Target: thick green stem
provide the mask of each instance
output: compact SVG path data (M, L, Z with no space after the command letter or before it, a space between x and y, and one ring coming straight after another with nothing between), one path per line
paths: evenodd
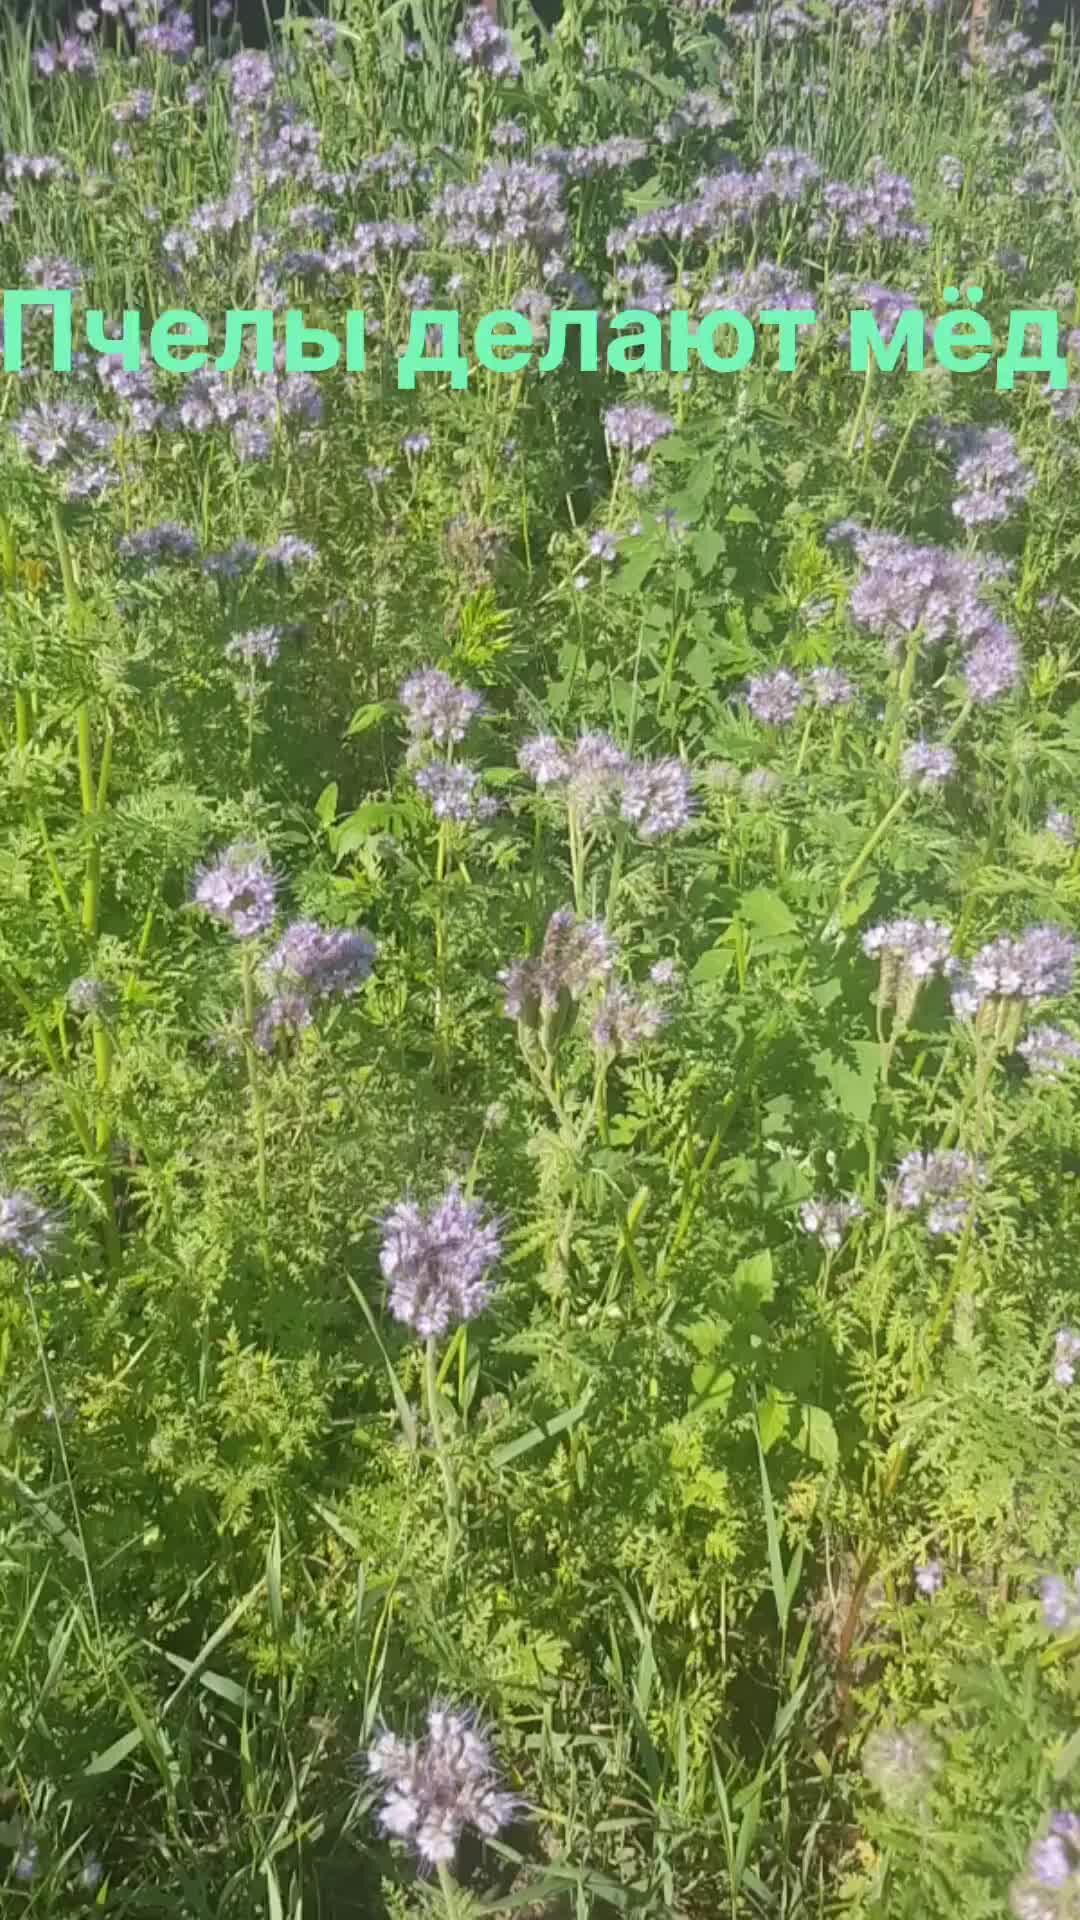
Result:
M259 1069L254 1041L255 1021L255 999L254 954L250 943L246 943L242 951L241 965L244 1018L244 1045L256 1146L256 1189L260 1213L264 1254L268 1258L267 1228L268 1200L265 1113Z
M424 1373L426 1405L434 1450L444 1483L447 1529L446 1554L446 1568L449 1572L460 1531L458 1490L447 1448L439 1411L436 1357L436 1335L426 1337Z
M95 1080L98 1097L98 1107L95 1126L95 1147L100 1160L102 1193L104 1212L104 1239L107 1264L113 1268L119 1263L120 1244L116 1221L115 1198L111 1159L112 1145L112 1130L105 1107L111 1076L113 1053L112 1037L100 1016L94 1015L93 1038L95 1062Z

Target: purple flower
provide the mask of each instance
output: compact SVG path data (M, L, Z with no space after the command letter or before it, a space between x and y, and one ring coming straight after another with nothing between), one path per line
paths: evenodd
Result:
M410 737L416 743L430 740L439 745L456 744L463 740L473 719L487 710L482 696L470 689L456 684L441 670L429 666L410 676L401 687L399 697L406 713Z
M379 1266L390 1290L388 1303L393 1316L426 1338L441 1335L453 1325L474 1318L489 1304L493 1289L489 1274L501 1254L501 1233L498 1223L485 1220L480 1205L465 1199L456 1183L438 1204L425 1213L413 1202L402 1202L385 1216Z
M253 1028L253 1043L258 1051L268 1054L273 1052L279 1036L291 1036L311 1025L314 1017L311 1004L301 992L285 992L277 995L258 1011Z
M592 1043L598 1052L621 1056L635 1053L656 1037L666 1023L669 1015L652 1001L641 1000L622 985L608 988L598 1007L591 1026Z
M811 670L809 678L812 697L820 708L833 708L850 704L855 696L855 687L848 677L837 669L830 667L818 667Z
M1017 1048L1017 1052L1025 1061L1032 1076L1038 1079L1055 1079L1063 1076L1071 1064L1080 1059L1080 1041L1066 1031L1047 1025L1043 1025L1032 1029L1025 1039Z
M1080 943L1061 928L1045 923L1031 926L1018 936L1001 936L979 949L966 970L956 961L947 968L953 980L952 994L954 1009L964 1017L971 1017L987 999L1033 1002L1044 998L1065 997L1071 990Z
M540 954L515 964L497 975L504 988L504 1013L510 1018L529 1021L540 1013L553 1015L564 1001L578 1001L593 985L605 983L612 970L616 952L615 942L600 922L579 922L571 909L556 910L549 920Z
M1057 809L1053 809L1048 812L1044 825L1044 831L1050 834L1066 846L1070 847L1075 844L1077 835L1075 822L1073 816L1067 812Z
M881 1007L894 1007L902 1021L910 1018L923 983L948 966L952 934L948 925L930 920L923 921L905 918L876 925L867 930L862 939L863 952L880 960L878 1000Z
M806 691L798 676L782 668L765 675L750 677L746 687L746 701L753 718L763 725L778 726L788 725L806 699Z
M946 781L955 771L956 762L954 752L947 746L918 741L906 748L901 758L901 774L906 783L917 787L928 788Z
M915 1584L919 1592L925 1596L931 1597L943 1588L944 1574L940 1561L933 1560L922 1565L916 1566L914 1574Z
M370 977L376 954L376 944L367 930L325 929L314 921L303 920L290 924L260 970L269 982L298 988L313 999L354 993Z
M417 457L429 451L432 444L430 435L423 432L415 432L403 436L399 444L402 452L409 458Z
M905 1156L898 1165L893 1188L896 1203L906 1212L924 1212L928 1232L933 1236L959 1233L967 1222L975 1189L987 1183L988 1175L982 1162L959 1150L940 1150L927 1154L914 1151Z
M1015 636L1003 625L996 623L986 631L967 657L964 664L964 677L970 698L981 704L987 703L1016 684L1021 674L1020 648Z
M1007 429L997 427L984 430L956 429L949 437L962 453L955 470L958 493L953 503L953 513L968 529L1002 524L1026 499L1036 484L1035 472L1019 460L1012 434Z
M53 1250L61 1231L58 1215L37 1202L32 1194L21 1189L0 1194L0 1253L8 1252L25 1261L43 1262Z
M497 79L512 79L520 76L520 64L513 53L510 40L483 6L475 6L470 9L452 45L452 51L458 60Z
M283 631L280 626L266 625L231 637L227 642L224 650L226 658L246 662L253 665L257 660L268 666L275 662L279 654Z
M1058 1385L1067 1386L1074 1384L1077 1363L1080 1358L1080 1331L1066 1326L1057 1332L1055 1344L1054 1380Z
M638 405L621 405L608 409L604 416L604 429L609 446L617 450L633 453L645 453L674 430L674 421L646 406Z
M314 563L318 558L317 548L311 543L291 534L283 534L265 551L264 558L267 564L280 567L287 570L296 565Z
M831 528L829 542L850 541L863 570L850 596L851 613L857 624L885 640L890 657L897 658L908 638L919 631L931 647L953 638L973 647L994 620L984 596L1006 573L1005 563L994 556L960 554L950 549L914 543L898 535L866 531L848 521Z
M249 938L265 931L274 919L276 880L262 853L248 843L236 843L224 851L214 862L199 869L196 876L193 898L196 904L221 922L236 938Z
M460 765L450 765L440 761L431 761L414 775L417 789L428 798L437 819L472 825L490 819L497 810L497 804L493 797L476 792L481 777L475 769Z
M81 976L71 982L67 991L67 1001L72 1010L77 1013L101 1015L108 1011L115 997L113 989L105 983L90 976Z
M801 1229L818 1240L819 1244L828 1252L838 1251L854 1221L864 1216L865 1208L856 1197L833 1201L810 1200L801 1204L799 1214Z
M678 830L688 823L694 810L688 769L677 758L668 757L657 760L633 763L623 777L620 813L623 820L635 826L641 839L651 841Z
M1080 1628L1080 1567L1074 1573L1071 1585L1058 1575L1048 1575L1039 1583L1044 1627L1053 1632L1072 1632Z
M62 399L32 406L14 422L12 430L21 450L34 466L47 470L85 459L89 455L102 452L110 447L116 436L116 428L81 403Z
M197 551L197 541L192 533L172 522L164 522L157 526L119 538L117 545L119 558L140 561L150 566L159 565L169 560L178 561L194 557Z
M496 1835L512 1818L519 1803L501 1788L491 1757L490 1744L473 1715L435 1703L428 1712L426 1739L408 1742L385 1730L367 1751L368 1770L383 1784L384 1796L378 1820L385 1833L409 1840L425 1866L448 1866L454 1859L463 1829L469 1825L486 1838Z

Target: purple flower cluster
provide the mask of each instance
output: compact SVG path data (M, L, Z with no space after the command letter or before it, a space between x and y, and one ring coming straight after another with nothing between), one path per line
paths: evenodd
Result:
M720 310L739 312L751 319L764 310L774 309L815 311L814 296L801 281L799 275L764 258L754 266L720 275L701 298L699 308L702 314Z
M521 75L520 64L513 52L509 38L482 5L470 8L452 45L454 56L463 63L496 79L515 79Z
M495 797L478 792L481 776L474 768L434 760L419 769L414 776L416 788L430 801L435 819L462 824L478 824L489 820L498 811Z
M910 1018L920 987L936 973L945 971L950 957L952 934L948 926L935 921L905 918L875 925L863 935L863 952L880 960L879 1005L895 1007L901 1018Z
M834 1201L812 1200L802 1203L799 1210L800 1224L804 1232L815 1238L826 1251L831 1253L839 1250L852 1224L865 1215L865 1208L857 1198L851 1197Z
M486 255L510 249L529 249L542 259L558 255L568 236L568 218L562 202L564 175L559 169L539 167L523 161L488 166L473 184L447 186L432 202L432 215L444 222L444 245Z
M1034 924L1017 936L1000 936L979 950L966 968L958 961L949 963L954 1011L962 1017L973 1018L987 1000L1032 1002L1066 995L1071 992L1080 944L1073 936L1051 923Z
M745 688L746 704L753 718L761 724L776 727L788 725L808 700L820 708L835 708L850 704L857 691L847 675L835 668L819 667L811 670L805 681L789 669L781 668L749 679Z
M1080 1568L1076 1568L1071 1584L1059 1575L1048 1575L1040 1582L1040 1593L1044 1626L1050 1631L1061 1633L1070 1633L1080 1630Z
M61 1232L61 1226L57 1214L42 1206L28 1191L17 1189L0 1194L0 1253L7 1252L25 1261L43 1262L53 1250Z
M1055 1355L1053 1373L1055 1383L1064 1386L1070 1386L1074 1384L1077 1363L1080 1359L1080 1331L1066 1326L1058 1331L1055 1342Z
M1032 1842L1029 1848L1024 1872L1013 1881L1009 1891L1010 1910L1016 1920L1065 1920L1080 1907L1080 1816L1070 1812L1060 1811L1052 1814L1046 1834Z
M266 931L275 916L276 879L263 854L249 843L233 843L213 862L201 867L196 874L193 896L194 903L226 926L235 938L247 939Z
M594 820L617 802L622 820L635 827L641 839L651 841L686 826L694 811L689 771L679 759L633 760L605 733L583 733L572 748L563 747L553 735L538 735L525 742L518 753L518 765L542 788L559 788L584 820Z
M826 182L822 190L823 216L811 227L811 237L827 240L837 233L852 245L894 243L923 246L929 242L929 229L914 219L914 192L911 182L904 177L890 172L878 161L866 186L842 182Z
M646 406L627 404L609 408L603 418L604 430L609 447L621 452L637 454L649 452L661 440L674 431L674 421Z
M444 1334L451 1326L475 1318L489 1303L494 1288L489 1274L501 1255L501 1231L497 1222L485 1220L481 1206L465 1198L457 1185L452 1185L442 1200L426 1212L413 1202L401 1202L384 1217L379 1267L389 1288L388 1305L393 1316L426 1339Z
M117 479L112 462L94 457L111 449L117 429L81 402L62 399L29 407L13 424L12 432L24 456L38 469L58 475L63 496L67 500L94 499Z
M483 697L471 689L456 683L440 669L429 667L412 674L401 686L398 697L405 711L410 740L416 745L432 742L437 746L451 746L463 740L473 720L487 711Z
M266 625L232 636L225 644L224 652L227 659L245 662L252 665L259 661L268 666L272 665L278 657L284 629L276 625Z
M986 1183L988 1175L982 1163L963 1151L945 1150L924 1154L916 1150L903 1157L897 1168L893 1189L897 1205L905 1212L924 1213L928 1232L934 1236L960 1233L968 1218L976 1189Z
M261 971L268 984L299 990L313 1000L355 993L370 975L376 954L376 944L367 930L326 929L310 919L291 923L262 965Z
M497 975L504 991L504 1012L506 1017L521 1021L532 1021L539 1015L553 1015L565 1004L580 1000L592 986L607 983L616 957L616 944L601 922L579 921L569 907L551 914L539 955L515 963Z
M884 639L890 658L895 660L906 640L918 631L932 647L954 639L969 649L1000 628L985 598L988 589L1000 581L1006 572L1005 563L996 557L969 555L930 545L918 545L899 535L866 531L849 521L831 528L829 542L850 541L863 570L850 595L851 614L858 625Z
M1017 1048L1017 1053L1025 1062L1031 1075L1038 1080L1052 1080L1061 1078L1067 1073L1071 1065L1080 1059L1080 1040L1063 1030L1049 1025L1034 1027Z
M1035 472L1020 460L1013 434L1006 428L977 429L967 426L953 427L939 426L934 434L937 444L948 449L956 458L955 477L958 491L953 503L953 513L969 529L998 526L1007 520L1029 496L1036 483Z
M902 754L900 765L902 777L907 784L917 788L930 789L948 780L955 771L956 757L951 748L943 744L935 744L920 740L909 745Z
M379 1820L385 1833L410 1841L420 1859L430 1868L452 1863L464 1828L469 1825L486 1838L496 1835L512 1818L519 1803L502 1789L493 1765L489 1741L471 1714L434 1704L427 1714L427 1737L421 1742L404 1740L390 1732L382 1732L367 1753L368 1770L382 1783L384 1794Z
M592 1043L599 1053L620 1056L635 1054L656 1037L666 1024L669 1016L656 1002L640 998L629 989L619 985L608 987L598 1007L591 1026Z

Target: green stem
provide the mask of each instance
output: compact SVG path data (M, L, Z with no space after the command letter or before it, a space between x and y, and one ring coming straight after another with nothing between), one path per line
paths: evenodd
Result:
M111 1160L112 1130L104 1104L108 1093L113 1061L113 1045L109 1030L98 1014L93 1018L93 1039L95 1062L95 1080L99 1101L95 1129L95 1145L101 1166L102 1197L104 1209L104 1240L107 1265L112 1269L119 1264L120 1244L116 1221L115 1198Z
M446 1568L449 1572L460 1531L458 1491L444 1436L438 1405L438 1390L436 1359L436 1335L428 1335L425 1342L424 1376L426 1405L433 1442L433 1447L444 1483L447 1527Z
M256 1145L256 1189L261 1218L264 1256L269 1262L269 1251L267 1239L267 1217L268 1211L265 1112L258 1064L254 1042L255 1006L254 954L248 942L243 948L241 965L244 1015L244 1044Z
M437 1868L438 1877L448 1920L458 1920L458 1913L455 1884L445 1864L440 1863Z

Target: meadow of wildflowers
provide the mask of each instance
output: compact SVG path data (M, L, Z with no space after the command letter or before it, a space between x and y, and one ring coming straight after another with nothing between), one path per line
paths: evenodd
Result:
M3 377L0 496L3 813L0 890L0 1911L395 1920L416 1913L695 1920L1058 1920L1080 1913L1080 1121L1080 215L1080 51L1005 12L973 54L962 10L924 0L807 0L732 12L724 0L568 0L550 31L529 8L341 0L246 51L222 0L207 43L181 4L91 0L54 26L4 19L0 48L0 232L6 287L71 292L77 315L294 308L339 335L350 308L367 313L367 371L166 370L80 349L70 374L51 371L51 309L27 310L22 370ZM735 376L575 368L397 378L413 311L522 312L542 343L564 312L755 313L767 306L818 312L791 373L764 357ZM1012 309L1054 309L1070 376L852 372L845 346L853 307L890 333L912 307L939 315L947 287L975 288L1001 337Z

